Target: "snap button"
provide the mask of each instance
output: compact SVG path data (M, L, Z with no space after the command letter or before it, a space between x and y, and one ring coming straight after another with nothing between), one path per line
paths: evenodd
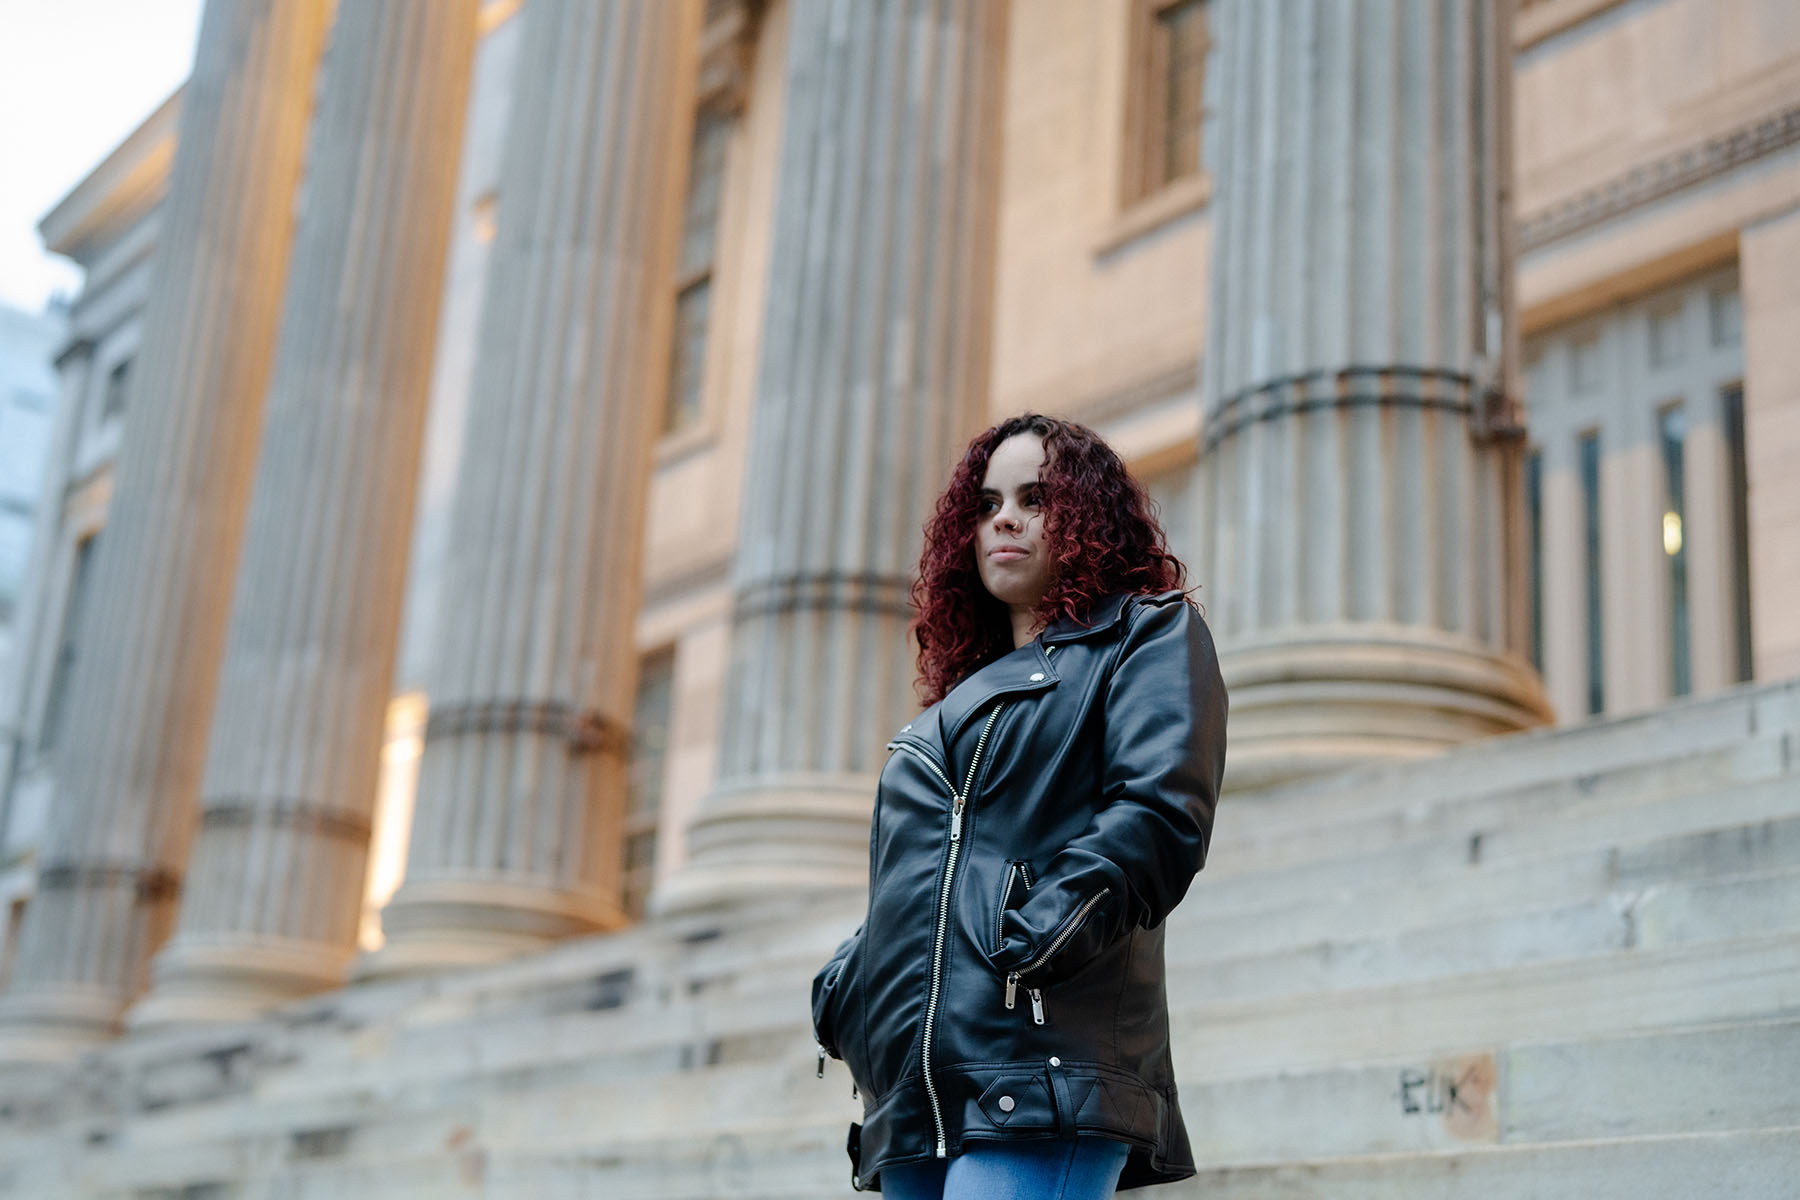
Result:
M1042 681L1045 677L1044 673L1040 672L1035 672L1029 676L1029 682L1037 682Z
M1049 1065L1053 1067L1057 1067L1061 1065L1061 1061L1059 1057L1055 1056L1049 1057Z
M1016 1103L1013 1097L1009 1095L1002 1095L997 1102L999 1108L1004 1112L1012 1112L1016 1106Z
M902 732L910 731L913 726L909 723L903 727Z

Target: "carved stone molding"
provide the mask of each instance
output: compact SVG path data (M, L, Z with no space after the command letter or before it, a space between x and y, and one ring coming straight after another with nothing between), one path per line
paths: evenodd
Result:
M1526 253L1583 231L1731 169L1800 143L1800 104L1669 155L1638 166L1598 186L1519 219L1519 245Z

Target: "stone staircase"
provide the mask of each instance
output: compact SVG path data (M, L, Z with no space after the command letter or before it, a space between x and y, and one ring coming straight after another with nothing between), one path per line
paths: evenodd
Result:
M1590 1197L1800 1197L1800 681L1754 688L1576 730L1515 735L1414 764L1353 772L1223 804L1210 864L1170 926L1170 989L1178 1078L1202 1174L1159 1194L1213 1198ZM201 1200L246 1197L810 1198L848 1193L843 1128L860 1110L837 1063L816 1080L805 1003L811 973L858 917L853 903L801 900L728 915L661 922L486 971L345 989L249 1025L126 1040L69 1068L0 1078L0 1197Z

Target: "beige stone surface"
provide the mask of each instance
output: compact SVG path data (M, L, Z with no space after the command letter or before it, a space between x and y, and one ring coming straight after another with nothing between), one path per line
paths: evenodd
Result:
M1191 201L1156 223L1130 225L1134 213L1121 203L1127 39L1136 0L1033 0L1010 20L995 298L994 348L988 409L994 419L1029 408L1091 420L1136 387L1163 394L1190 384L1204 328L1207 221L1203 204Z
M1748 455L1753 645L1757 678L1776 679L1800 675L1800 543L1800 336L1800 269L1800 207L1745 228L1741 242L1745 330L1745 418Z
M1792 107L1800 94L1800 18L1787 0L1662 0L1658 3L1620 6L1521 53L1517 69L1518 209L1525 216L1617 179L1642 163L1731 132L1754 117Z

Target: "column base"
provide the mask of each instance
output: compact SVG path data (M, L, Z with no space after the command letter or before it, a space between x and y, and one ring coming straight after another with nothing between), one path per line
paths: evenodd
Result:
M66 1062L89 1050L102 1046L118 1037L123 1028L121 1018L125 1002L116 994L95 989L61 988L51 991L13 993L0 1000L0 1063L39 1064Z
M125 1023L132 1031L160 1029L248 1020L302 997L343 985L350 956L340 948L317 943L237 936L173 941L152 961L152 990L127 1013Z
M1360 765L1430 756L1468 742L1551 723L1554 716L1537 673L1525 660L1431 629L1384 625L1312 626L1222 648L1220 659L1231 707L1225 787L1233 791L1252 790Z
M705 799L687 834L688 861L650 895L649 909L656 916L669 916L812 891L862 891L868 886L870 822L877 776L805 774L759 779L753 783L720 787Z
M404 883L381 913L386 944L356 960L351 977L357 981L492 964L538 951L568 938L616 930L630 922L616 900L598 893L560 890L526 884L474 878L437 878Z

